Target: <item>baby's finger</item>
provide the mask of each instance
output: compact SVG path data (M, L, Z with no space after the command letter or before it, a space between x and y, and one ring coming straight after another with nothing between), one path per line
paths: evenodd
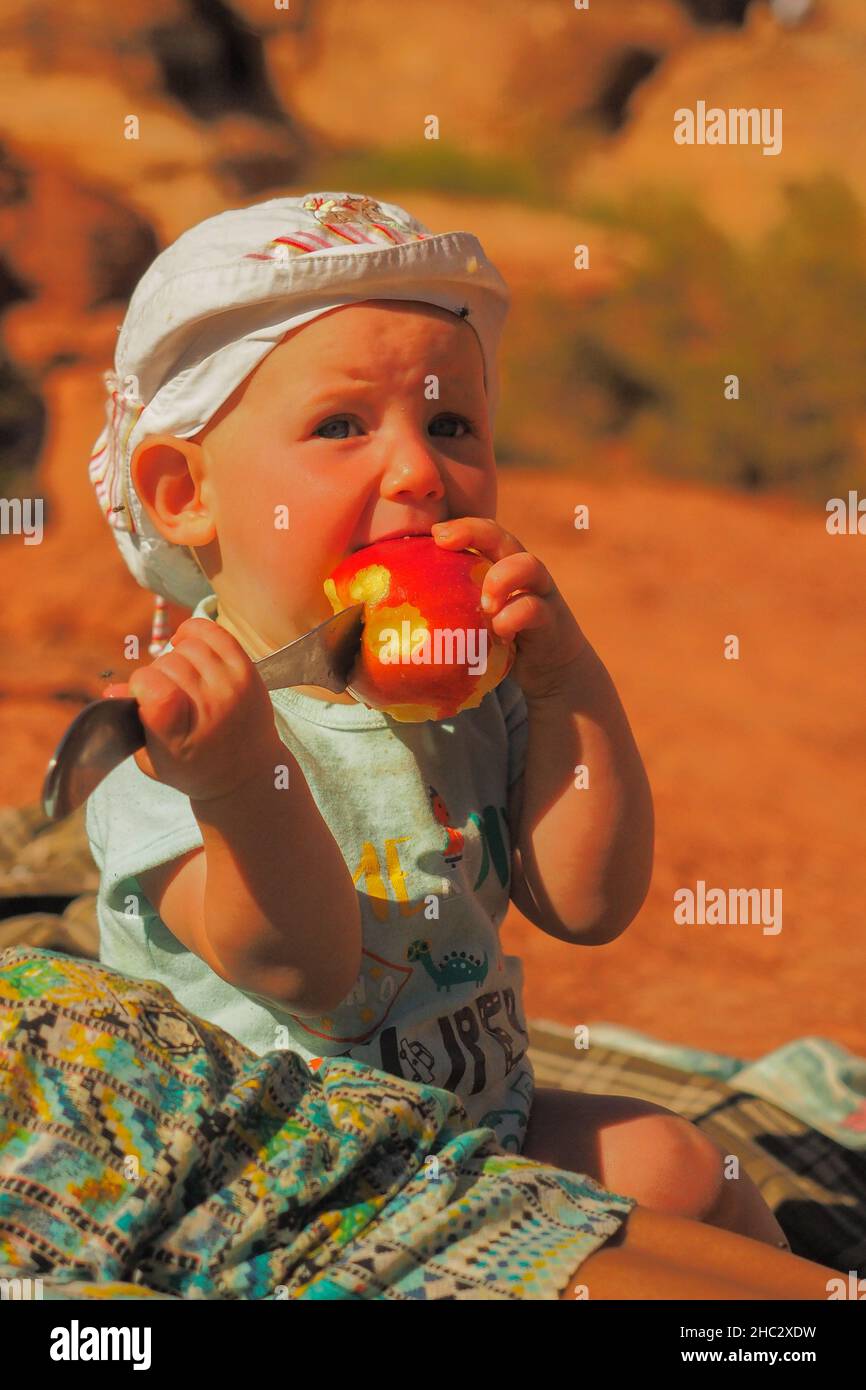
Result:
M173 649L184 651L189 647L201 653L203 647L225 664L233 675L240 677L247 675L252 664L251 659L235 637L212 620L203 618L192 618L184 621L178 628L172 640Z
M534 629L550 627L553 620L549 604L543 599L531 594L519 594L512 597L492 620L491 625L495 633L506 642L512 640L522 633Z
M245 690L253 675L252 664L243 652L226 652L222 645L205 639L200 632L179 638L178 646L161 659L167 663L168 674L178 679L178 683L195 695L202 712L211 715L237 692ZM185 678L180 669L180 663L188 663L189 678Z
M524 591L543 597L553 592L555 586L547 569L536 557L525 551L520 551L495 563L483 578L482 608L489 614L494 614L501 609L511 595L517 591Z
M453 550L466 549L476 549L493 563L524 549L520 542L491 518L479 517L461 517L434 524L431 529L434 540L444 548Z
M175 739L189 733L193 712L193 705L189 696L171 677L168 673L153 666L142 668L133 672L128 683L129 694L138 701L140 717L145 728L162 740Z

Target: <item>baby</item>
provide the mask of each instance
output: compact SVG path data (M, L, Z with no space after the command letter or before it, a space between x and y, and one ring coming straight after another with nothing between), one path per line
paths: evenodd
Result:
M218 1024L258 1053L287 1046L309 1062L343 1053L383 1070L457 1093L474 1125L491 1127L503 1147L584 1174L648 1206L782 1244L783 1234L749 1178L725 1182L725 1156L696 1127L661 1107L632 1100L534 1088L519 960L502 952L498 931L510 898L536 927L561 941L586 946L611 942L626 929L644 901L652 871L653 813L646 773L612 682L544 565L494 520L497 500L492 431L497 401L496 352L509 292L475 237L465 231L433 235L403 209L354 194L318 193L226 212L190 230L156 260L135 290L119 340L105 425L89 471L123 556L140 583L195 610L151 663L105 694L130 693L139 703L148 745L114 771L88 799L87 830L100 874L101 961L130 975L162 981L191 1012ZM476 707L442 722L404 724L353 699L308 686L268 693L251 664L331 616L323 581L345 556L380 539L425 533L446 549L474 548L490 559L482 597L496 634L517 644L511 674ZM590 790L574 791L575 765L589 767Z

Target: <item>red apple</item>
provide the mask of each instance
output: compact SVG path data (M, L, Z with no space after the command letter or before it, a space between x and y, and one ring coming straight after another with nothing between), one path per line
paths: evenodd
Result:
M370 707L384 711L397 721L413 723L446 719L464 710L476 707L510 670L515 656L514 644L498 638L480 604L482 580L492 563L476 551L450 551L438 546L431 536L410 536L377 542L346 557L325 581L324 590L336 613L359 601L365 604L362 646L350 676L349 691Z

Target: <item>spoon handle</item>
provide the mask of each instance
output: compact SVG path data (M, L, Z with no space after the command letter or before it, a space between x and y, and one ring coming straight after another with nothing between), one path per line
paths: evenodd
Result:
M138 712L138 701L132 697L104 697L85 706L70 724L48 765L42 792L42 805L48 819L60 819L71 813L88 798L105 776L139 748L146 746L146 733ZM342 610L298 639L253 663L268 691L299 685L316 685L339 694L347 688L347 677L359 651L363 626L363 603Z

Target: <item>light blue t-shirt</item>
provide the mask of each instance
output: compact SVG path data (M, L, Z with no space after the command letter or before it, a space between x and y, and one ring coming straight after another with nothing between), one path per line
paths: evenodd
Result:
M405 725L365 706L316 700L294 689L270 692L278 733L295 758L356 882L362 918L362 965L354 989L339 1006L323 1017L297 1017L226 982L170 932L143 893L136 875L204 844L188 796L145 775L131 756L100 783L87 802L86 829L101 878L97 901L101 962L134 977L161 981L188 1010L219 1025L259 1054L286 1046L308 1060L344 1054L391 1073L458 1093L473 1123L489 1125L506 1148L521 1148L534 1088L522 994L523 970L519 958L503 955L498 932L509 902L511 846L507 816L507 789L523 772L528 726L526 702L518 685L509 676L475 708L441 722ZM216 594L201 600L193 616L215 618ZM285 845L285 855L305 855L302 838Z

